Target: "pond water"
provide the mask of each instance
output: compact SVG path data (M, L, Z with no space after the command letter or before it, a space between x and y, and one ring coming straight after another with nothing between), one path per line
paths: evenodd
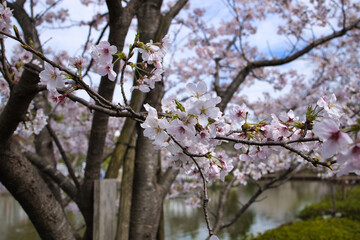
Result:
M260 200L251 206L240 219L232 226L228 228L219 236L221 240L235 239L239 239L246 233L255 233L262 232L288 222L295 220L297 212L305 206L312 203L320 201L325 195L330 193L330 186L327 182L311 181L292 181L286 183L278 188L268 190L260 196ZM164 207L165 227L165 233L166 239L177 240L205 239L207 236L207 230L203 216L202 208L197 208L186 205L183 199L166 200ZM0 194L0 240L36 240L40 239L26 215L17 202L9 194ZM252 186L247 186L232 190L227 206L227 214L234 213L251 195L256 189ZM215 191L210 197L210 208L216 203L220 191Z

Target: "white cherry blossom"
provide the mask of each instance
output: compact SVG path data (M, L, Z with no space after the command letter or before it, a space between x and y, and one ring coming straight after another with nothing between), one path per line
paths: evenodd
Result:
M45 63L45 68L44 70L40 72L39 76L40 78L40 83L38 84L45 85L46 85L48 90L51 92L55 92L57 88L61 88L65 87L65 84L63 80L63 75L64 73L57 68L54 68L51 64L47 63Z
M341 116L341 110L340 112L341 107L336 103L336 98L335 94L331 94L330 96L324 96L320 98L317 102L317 105L324 108L324 109L327 115L328 113L329 118L339 119ZM325 117L327 117L326 115Z

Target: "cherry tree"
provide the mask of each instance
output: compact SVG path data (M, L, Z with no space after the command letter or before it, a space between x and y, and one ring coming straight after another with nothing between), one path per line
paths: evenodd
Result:
M90 6L104 11L97 14L91 20L75 22L59 1L18 1L3 1L0 8L1 58L0 172L0 181L21 204L43 239L80 239L76 228L68 223L63 209L67 202L74 201L84 218L86 229L83 239L91 239L93 222L93 183L100 177L104 161L108 161L105 178L116 178L122 163L122 189L119 210L118 239L155 239L159 228L163 200L167 194L176 195L176 177L186 175L194 179L192 190L200 183L201 196L188 199L189 203L202 205L210 239L217 239L216 234L236 221L264 190L277 186L290 178L293 173L308 165L337 174L359 173L360 167L358 133L360 128L359 115L359 89L358 54L360 19L358 5L351 1L321 1L299 2L275 1L219 1L224 19L211 22L206 8L192 7L196 2L181 0L170 2L138 0L124 1L81 1L84 9ZM88 35L78 45L84 44L82 54L58 52L45 48L40 32L48 27L53 28L58 23L89 29ZM226 198L234 184L259 180L263 174L278 172L279 176L265 183L258 183L258 190L242 208L232 216L224 216ZM275 22L273 35L282 44L266 50L256 47L257 28L270 21ZM258 83L271 85L275 91L284 90L278 99L266 94L257 101L250 101L246 95L247 87ZM217 181L224 185L214 219L208 213L208 184ZM300 65L304 62L311 63L310 74L305 75ZM66 174L62 173L55 167L60 160L67 166ZM9 41L17 43L11 50L8 46ZM100 34L94 41L93 31ZM93 78L98 76L100 80L98 85ZM13 28L15 18L18 24Z

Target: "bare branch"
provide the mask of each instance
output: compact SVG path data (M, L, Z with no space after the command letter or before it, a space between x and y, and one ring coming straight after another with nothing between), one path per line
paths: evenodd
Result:
M233 95L241 84L243 83L250 72L254 69L264 67L279 66L293 61L306 54L315 48L332 40L344 36L348 32L354 29L359 28L360 20L358 19L351 24L338 31L336 31L329 35L315 40L306 46L302 49L296 52L291 55L284 58L278 59L265 60L250 62L243 68L239 72L228 87L226 89L221 96L222 101L219 105L220 110L224 111L228 103L231 99Z
M11 90L14 84L14 83L12 79L11 75L9 71L6 58L5 49L4 39L2 37L1 42L1 59L3 76L4 78L7 82Z
M146 119L145 115L141 113L137 113L134 111L129 107L117 107L118 110L114 109L116 110L105 108L100 106L89 102L82 98L76 96L72 94L67 94L66 97L70 98L73 102L78 102L85 106L91 110L95 110L106 114L110 116L117 117L127 117L142 122Z
M77 190L75 186L71 183L69 179L67 178L60 172L50 164L49 164L44 161L37 155L33 153L29 152L24 152L24 154L29 161L33 164L41 171L48 175L52 180L54 180L61 189L67 194L68 194L70 198L75 199L76 193L77 195Z
M82 56L84 56L84 52L85 54L87 44L90 42L90 38L93 25L96 24L96 19L92 21L89 24L89 28L88 35L86 41L84 45L84 50L83 48ZM105 31L108 27L109 25L108 22L102 30L99 37L98 38L97 43L99 43L101 39L104 34ZM100 15L101 18L107 16L108 14L109 13L105 13Z
M66 165L70 176L74 182L78 190L80 189L80 185L76 177L72 166L63 148L61 143L56 134L53 130L49 123L46 126L47 129L50 135L53 139L64 161Z
M63 0L59 0L57 1L56 1L53 3L41 13L40 13L35 16L35 20L39 20L40 19L49 11L54 7L60 2Z
M202 171L199 165L195 159L195 158L191 156L191 158L195 164L199 171L201 177L203 181L203 207L204 215L207 226L208 232L209 232L209 236L212 236L213 234L213 230L212 230L208 214L208 200L209 202L208 196L206 179L202 172Z
M265 191L270 188L278 181L288 179L287 177L297 168L298 164L292 166L284 172L277 177L271 180L264 185L259 187L257 191L255 193L242 207L235 215L230 221L220 226L219 231L234 224L242 215L251 205L251 204L255 202L260 195ZM286 181L282 181L283 184Z
M178 0L174 6L163 16L162 15L161 21L158 28L155 39L153 40L158 41L159 41L167 34L172 21L177 15L180 11L186 4L189 1L187 0Z

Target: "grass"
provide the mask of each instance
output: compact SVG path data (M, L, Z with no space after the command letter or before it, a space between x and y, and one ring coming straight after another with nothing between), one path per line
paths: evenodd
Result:
M340 217L329 218L333 213L333 205L331 196L327 196L323 201L305 207L297 216L304 221L300 221L283 225L279 227L265 232L255 237L252 235L244 237L245 240L341 240L360 240L360 186L347 190L345 198L342 194L336 194L336 216L342 216Z

